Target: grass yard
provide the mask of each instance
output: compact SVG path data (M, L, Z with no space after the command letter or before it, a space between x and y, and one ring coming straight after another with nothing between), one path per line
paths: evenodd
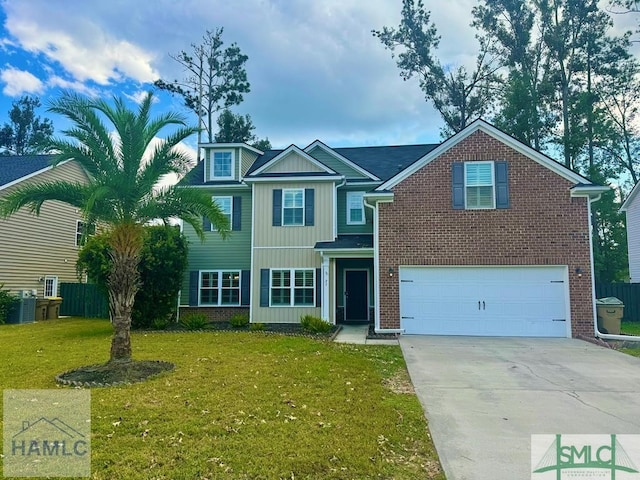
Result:
M640 322L626 322L626 321L621 323L621 333L623 334L640 336Z
M92 389L92 479L163 479L349 479L378 478L387 479L444 478L418 399L412 391L399 346L346 345L300 337L242 332L209 332L201 333L135 333L132 338L135 359L162 360L176 363L176 370L142 383L126 386ZM0 326L0 383L3 389L57 388L54 375L82 365L101 363L108 359L111 330L108 320L62 319L34 324Z

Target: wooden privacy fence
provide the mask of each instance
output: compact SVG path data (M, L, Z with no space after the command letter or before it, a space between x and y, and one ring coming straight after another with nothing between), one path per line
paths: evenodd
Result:
M596 298L615 297L621 300L624 304L624 313L623 320L630 321L636 321L640 322L640 283L625 283L603 284L596 283Z
M60 295L63 299L60 309L60 315L67 316L73 316L95 318L109 318L108 303L106 297L95 284L71 283L60 283Z

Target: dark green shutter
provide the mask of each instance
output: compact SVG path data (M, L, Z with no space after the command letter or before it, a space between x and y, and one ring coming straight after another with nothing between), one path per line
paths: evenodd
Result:
M206 217L203 217L203 228L204 232L210 232L211 230L211 224L210 220Z
M465 209L464 181L464 162L452 162L452 205L454 209Z
M508 163L505 161L497 161L495 164L496 199L496 209L506 209L510 207L508 177Z
M273 217L272 226L282 226L282 189L273 189Z
M246 306L250 305L250 292L251 278L249 270L241 270L241 305Z
M305 223L304 221L305 226L314 226L314 189L305 189L304 202L305 200Z
M199 271L190 271L189 294L189 306L197 306L198 304L199 283L200 275Z
M270 269L261 269L260 274L260 307L269 307L270 275Z
M232 231L241 231L241 202L242 198L238 196L234 196L232 199Z
M322 305L322 272L321 268L316 268L316 276L315 280L316 284L315 283L316 291L316 301L315 306L317 307L321 307Z

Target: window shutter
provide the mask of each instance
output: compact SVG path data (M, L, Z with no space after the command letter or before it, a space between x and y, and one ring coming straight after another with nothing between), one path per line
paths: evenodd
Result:
M235 195L232 200L232 231L241 231L241 197Z
M314 189L305 189L305 226L314 226Z
M508 163L505 161L496 161L495 164L496 199L496 208L501 209L506 209L510 207L508 176Z
M260 307L268 307L269 305L270 277L270 273L269 269L261 269L260 274Z
M464 162L452 162L452 203L453 209L465 209L464 183Z
M189 306L197 306L198 304L199 283L200 275L199 271L190 271L189 294Z
M282 226L282 189L273 189L273 217L272 226Z
M241 306L248 306L250 303L250 289L251 281L250 270L241 270Z
M203 217L203 228L204 232L210 232L211 230L211 224L210 220L206 217Z
M321 268L316 268L316 276L315 280L316 298L315 306L317 307L321 307L322 305L322 272Z

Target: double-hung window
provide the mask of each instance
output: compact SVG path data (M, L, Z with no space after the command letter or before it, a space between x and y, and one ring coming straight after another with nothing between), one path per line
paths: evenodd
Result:
M451 166L452 182L452 205L454 209L480 210L499 209L510 209L509 180L509 166L507 161L470 161L468 162L453 162Z
M215 180L226 179L233 179L234 156L232 151L213 151L211 159L211 178Z
M304 208L305 204L304 199L304 189L284 189L282 192L283 196L282 209L282 226L304 226Z
M271 270L270 289L270 306L315 306L315 269L275 269Z
M219 208L224 216L228 219L229 224L230 229L232 225L233 215L233 197L229 196L213 196L213 200ZM215 227L212 225L210 230L214 231Z
M83 246L86 242L87 238L95 233L95 225L88 225L84 222L80 220L76 221L76 225L75 246Z
M490 209L495 208L494 179L493 162L467 162L465 165L465 185L466 209Z
M363 200L364 196L364 192L347 192L346 200L347 208L347 224L352 225L365 224L365 219L364 202Z
M241 271L202 271L200 274L200 305L227 306L236 306L240 305L241 289Z

